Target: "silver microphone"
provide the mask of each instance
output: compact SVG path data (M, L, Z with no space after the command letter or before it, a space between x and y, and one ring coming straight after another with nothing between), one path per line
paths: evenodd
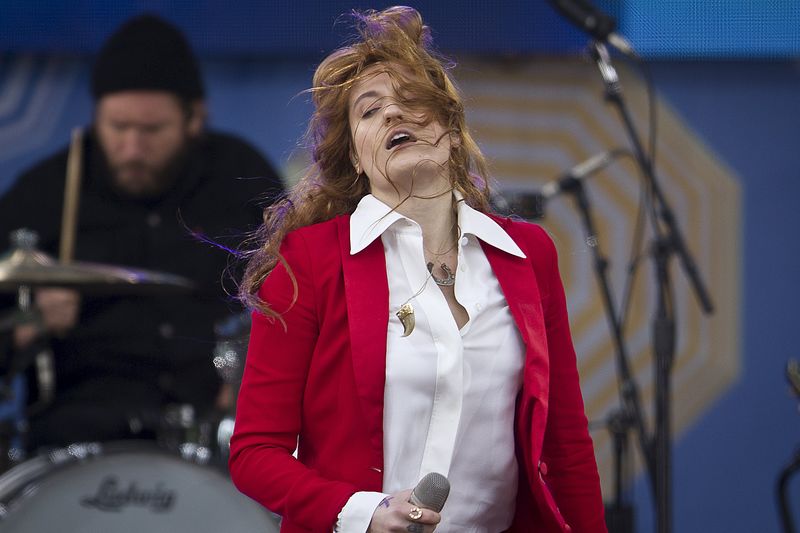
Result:
M614 149L597 154L578 164L554 180L547 183L538 190L533 192L524 192L496 194L491 198L491 204L494 211L501 215L509 216L514 215L529 220L535 220L544 218L546 203L560 193L574 189L578 182L601 170L622 155L630 155L630 152L624 149Z
M429 509L438 513L442 510L449 495L450 487L448 479L441 474L433 472L424 476L413 490L409 498L409 502L416 506Z
M597 154L574 166L560 177L545 184L539 192L545 201L566 190L576 180L582 180L603 169L621 155L628 152L624 150L611 150Z

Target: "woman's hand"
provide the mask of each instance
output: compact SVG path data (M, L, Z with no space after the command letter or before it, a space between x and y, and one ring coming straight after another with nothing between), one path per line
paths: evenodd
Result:
M432 533L441 519L440 514L428 509L417 507L408 502L412 490L410 489L387 496L376 508L369 526L368 533L388 533L392 532L403 533Z

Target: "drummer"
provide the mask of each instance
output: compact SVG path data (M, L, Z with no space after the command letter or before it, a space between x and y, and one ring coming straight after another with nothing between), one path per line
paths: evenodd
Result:
M280 178L261 154L241 139L206 129L205 90L197 62L184 36L172 25L154 16L145 15L129 20L106 41L92 69L91 88L95 104L93 125L83 144L83 165L75 259L165 272L190 278L199 289L191 295L94 296L62 288L37 288L34 299L41 321L16 327L13 341L19 353L45 339L55 357L55 399L45 409L30 414L29 448L66 445L70 442L153 437L163 407L172 404L191 404L199 415L229 401L220 395L221 384L212 364L213 323L241 311L231 303L221 283L230 253L200 242L201 236L235 249L245 233L258 225L265 202L283 192ZM21 175L0 201L0 249L9 249L8 234L16 228L29 227L40 235L39 248L54 255L58 248L68 150L62 150Z

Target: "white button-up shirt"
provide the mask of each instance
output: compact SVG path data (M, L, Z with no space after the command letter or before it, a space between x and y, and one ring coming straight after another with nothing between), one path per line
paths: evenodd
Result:
M426 268L421 226L388 207L370 194L362 199L350 220L351 254L357 254L380 236L384 246L389 289L390 314L387 336L386 373L383 420L384 438L383 493L359 492L352 496L340 514L336 530L342 533L364 533L379 502L389 494L414 487L425 474L436 471L448 477L452 488L436 532L468 532L495 533L508 528L514 516L518 476L514 440L515 401L522 379L524 346L501 289L478 240L513 255L525 257L519 247L497 223L459 200L457 214L461 237L458 243L458 266L454 288L457 301L468 311L469 321L459 330L445 298ZM413 305L416 325L411 335L403 338L403 327L395 314L406 301Z

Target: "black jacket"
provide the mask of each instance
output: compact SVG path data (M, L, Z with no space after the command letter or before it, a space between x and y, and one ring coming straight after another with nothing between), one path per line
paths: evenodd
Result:
M79 326L64 339L54 341L58 401L67 401L74 390L98 390L97 402L125 402L125 398L107 398L109 384L124 382L137 390L129 400L141 393L150 402L189 402L206 409L212 403L220 383L211 361L215 340L213 323L243 311L225 292L223 284L231 291L232 283L226 280L226 268L232 260L231 253L197 238L192 232L225 246L236 248L248 231L255 229L261 221L263 206L283 191L281 181L269 163L251 146L233 136L210 132L192 144L182 172L171 189L155 200L141 201L123 197L112 187L104 156L91 134L86 137L75 259L173 273L192 279L199 289L192 295L83 297ZM67 153L65 149L24 173L0 200L0 250L9 249L8 232L19 227L33 228L40 236L39 248L56 257L59 243Z

